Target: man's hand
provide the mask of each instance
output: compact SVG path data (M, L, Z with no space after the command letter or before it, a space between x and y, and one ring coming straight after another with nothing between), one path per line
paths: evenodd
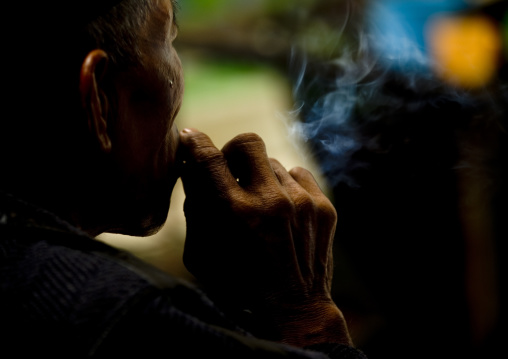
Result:
M352 345L343 315L333 301L330 292L332 273L332 247L336 221L336 213L334 207L322 192L310 173L300 167L287 172L280 163L267 157L265 146L261 138L254 134L239 135L225 145L221 152L206 135L194 130L183 130L181 134L182 157L185 162L182 177L186 198L184 207L187 223L187 235L184 254L184 262L188 269L206 288L213 299L229 308L249 310L257 324L258 335L303 347L324 342Z

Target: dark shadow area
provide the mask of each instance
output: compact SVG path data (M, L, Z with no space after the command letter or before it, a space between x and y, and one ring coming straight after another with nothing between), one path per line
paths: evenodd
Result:
M182 40L182 46L198 47L215 55L270 63L287 75L295 85L295 107L299 109L300 128L331 185L338 216L335 251L336 270L333 296L348 319L356 343L371 358L462 358L495 357L503 349L503 333L508 332L506 311L507 295L506 240L508 236L508 97L506 57L503 53L495 78L483 87L472 89L453 87L433 76L399 66L388 68L377 60L362 36L364 2L332 1L316 1L304 18L294 18L295 11L275 15L271 23L277 23L275 34L296 33L274 52L258 52L245 40L240 47L219 41L203 42ZM506 2L497 2L491 6L477 8L472 11L486 16L498 25L503 22L507 13ZM306 46L324 39L315 33L340 29L337 37L328 38L315 48L303 48L288 56L292 41L304 38Z
M355 88L355 102L347 121L325 110L331 100L328 94L339 91L335 96L340 106L350 93L341 91L333 80L345 74L339 65L319 63L308 63L302 86L302 119L313 119L318 111L319 131L313 126L307 128L313 135L308 137L316 158L333 185L334 201L339 216L335 250L336 255L335 298L348 317L358 344L370 357L411 358L446 357L476 358L493 356L503 348L502 333L506 332L506 250L508 202L508 170L507 95L503 68L494 84L476 91L459 90L427 78L407 79L403 72L381 70L382 78L375 70ZM330 144L346 146L341 150L330 149ZM379 81L372 94L371 84L373 80Z

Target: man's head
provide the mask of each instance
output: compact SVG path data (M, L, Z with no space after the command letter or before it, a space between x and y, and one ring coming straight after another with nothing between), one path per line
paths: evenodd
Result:
M174 122L182 100L183 84L181 65L172 44L177 32L174 17L174 2L170 0L110 0L108 9L98 0L79 1L87 11L75 24L63 15L58 15L37 5L38 16L29 16L26 22L32 36L39 34L38 42L27 43L20 32L12 42L14 51L2 60L11 71L6 84L11 91L3 105L15 107L13 113L7 117L5 148L8 174L2 182L2 190L11 192L48 207L93 234L106 230L135 235L150 234L165 222L171 191L178 176L175 159L179 137ZM97 10L97 4L101 5L100 12L88 11L91 7ZM53 0L61 4L69 4L65 1Z

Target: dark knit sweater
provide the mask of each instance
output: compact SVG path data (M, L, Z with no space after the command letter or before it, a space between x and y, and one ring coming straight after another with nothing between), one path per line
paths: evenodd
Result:
M125 252L113 248L95 240L49 213L5 195L0 195L0 318L2 329L3 358L36 356L57 358L106 357L149 357L196 358L207 357L234 358L365 358L361 352L351 347L339 345L324 345L306 350L258 339L239 328L225 317L204 294L189 284L165 274Z

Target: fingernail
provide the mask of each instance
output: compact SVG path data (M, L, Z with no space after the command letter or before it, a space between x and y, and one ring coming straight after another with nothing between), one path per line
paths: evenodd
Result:
M188 128L185 128L181 131L185 133L189 133L193 132L192 129Z

